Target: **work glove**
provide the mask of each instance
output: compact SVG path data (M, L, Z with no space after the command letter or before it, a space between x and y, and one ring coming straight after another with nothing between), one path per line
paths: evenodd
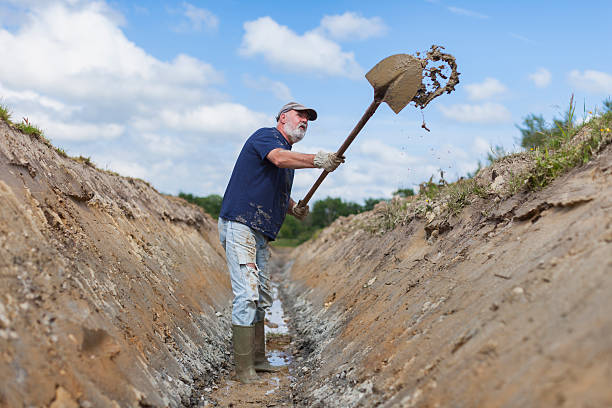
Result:
M301 207L303 206L298 206L297 202L296 204L294 204L291 210L293 216L300 220L304 220L309 213L309 207L308 205Z
M315 155L314 162L314 166L316 167L325 169L328 172L333 172L339 165L345 161L345 156L339 156L335 153L320 151Z

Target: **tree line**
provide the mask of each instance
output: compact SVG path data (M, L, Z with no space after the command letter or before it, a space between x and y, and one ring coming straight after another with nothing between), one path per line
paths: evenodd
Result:
M377 203L388 200L384 198L369 198L365 199L363 204L343 200L337 197L328 197L324 199L316 201L312 204L310 213L304 221L300 221L293 217L287 215L277 237L277 245L298 245L308 240L319 230L328 226L340 216L346 216L372 210ZM178 196L184 199L203 208L209 214L214 218L218 219L221 208L222 198L220 195L214 194L202 197L194 196L193 194L180 192ZM392 194L404 197L415 195L414 190L410 189L398 189Z

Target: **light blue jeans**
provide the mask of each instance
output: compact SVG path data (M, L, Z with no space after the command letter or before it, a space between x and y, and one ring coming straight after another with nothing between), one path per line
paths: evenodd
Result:
M270 258L270 251L267 238L259 232L241 223L224 219L220 217L218 221L218 228L220 241L226 252L226 259L229 271L233 294L232 325L250 326L263 320L265 313L270 307L272 303L272 296L268 266L268 262ZM255 268L248 265L254 264Z

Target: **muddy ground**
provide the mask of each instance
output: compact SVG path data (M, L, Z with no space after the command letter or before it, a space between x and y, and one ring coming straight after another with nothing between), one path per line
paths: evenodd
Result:
M359 406L406 407L550 407L612 407L612 146L608 146L594 161L558 179L544 191L517 195L506 200L479 199L450 220L446 231L429 235L426 221L416 218L405 225L378 237L363 229L372 213L338 220L315 239L294 250L294 266L286 273L287 293L302 349L311 368L300 382L297 391L302 406L333 407Z
M544 191L475 199L458 214L443 222L434 215L415 216L391 231L373 228L384 208L336 221L313 240L292 251L275 250L272 271L285 311L267 322L269 359L283 368L280 374L263 374L261 385L244 387L231 379L230 309L231 291L214 221L195 206L159 193L143 181L125 178L64 157L53 148L0 123L0 406L12 407L201 406L394 407L537 407L541 406L612 407L612 146L608 147L591 162L561 177Z

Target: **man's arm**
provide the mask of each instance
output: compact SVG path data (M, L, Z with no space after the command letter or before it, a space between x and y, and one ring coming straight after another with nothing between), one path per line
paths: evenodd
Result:
M290 168L294 169L309 168L315 168L314 161L315 155L296 152L280 148L276 148L268 153L267 159L279 168Z
M337 156L335 153L320 151L316 154L307 154L294 152L280 148L276 148L268 153L269 154L265 157L276 166L280 168L302 169L303 168L323 168L329 172L333 172L339 165L345 161L344 156Z

